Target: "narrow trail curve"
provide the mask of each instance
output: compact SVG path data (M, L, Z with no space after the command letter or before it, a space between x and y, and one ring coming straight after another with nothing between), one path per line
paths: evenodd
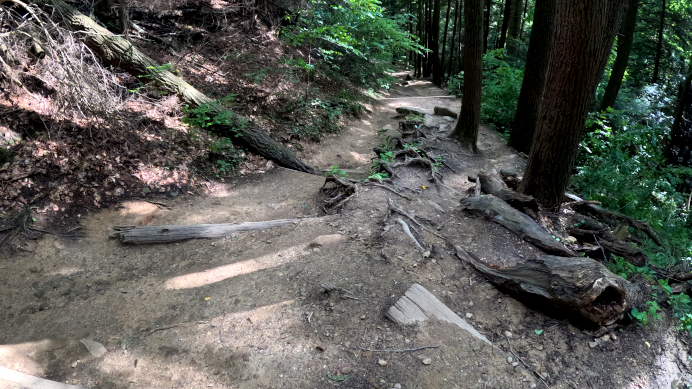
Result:
M555 388L669 388L678 375L678 358L686 361L685 347L669 333L634 328L601 348L589 348L593 338L568 323L550 317L503 294L455 258L452 246L423 230L416 233L418 239L432 254L424 259L394 218L387 218L389 199L446 238L494 261L512 260L517 254L529 259L539 251L499 226L457 211L459 202L471 185L466 176L490 168L521 170L525 160L508 148L498 134L483 127L479 138L480 155L473 155L444 138L436 147L451 156L446 161L454 170L443 168L445 188L431 188L423 170L400 168L397 184L411 188L412 201L403 200L380 188L364 188L339 217L210 240L198 239L172 244L125 246L107 238L112 226L146 224L235 223L321 215L323 177L279 168L222 183L206 183L212 192L206 197L183 196L169 202L167 210L136 199L82 218L84 238L74 239L52 235L28 243L25 251L0 263L0 366L28 374L83 387L168 389L172 387L307 388L345 387L387 389L400 384L402 388L534 388L539 383L533 375L491 352L487 345L451 324L429 321L415 327L396 326L383 314L414 282L422 285L486 336L497 341L501 333L512 332L512 346ZM407 87L395 86L366 117L353 123L352 128L315 146L321 151L301 157L320 170L332 165L368 171L373 147L382 143L386 134L377 134L385 125L396 126L395 107L413 105L431 113L435 105L459 111L459 100L444 97L444 92L427 82L411 81ZM103 344L109 353L94 358L79 341L85 337ZM348 239L317 247L310 244L317 236L340 234ZM369 353L369 349L409 349L427 345L441 347L405 353ZM353 292L357 300L324 291L323 283ZM350 370L348 381L338 384L330 380L329 375ZM437 116L425 115L430 125L453 124ZM645 364L622 363L647 355ZM14 387L0 379L0 388Z

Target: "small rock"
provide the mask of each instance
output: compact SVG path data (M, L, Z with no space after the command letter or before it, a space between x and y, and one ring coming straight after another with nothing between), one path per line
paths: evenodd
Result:
M457 118L458 114L446 108L436 106L435 108L434 106L434 111L435 115L443 116L448 117Z
M473 301L470 301L468 304L469 307L472 307L474 305Z
M507 357L507 362L511 364L513 362L513 358L511 357Z
M532 389L537 387L538 386L534 383L533 382L530 386L531 389L532 387Z
M519 364L519 362L515 362L517 361L513 362L510 364L514 367L517 367Z
M348 348L350 347L351 343L350 341L346 341L344 344L345 347Z
M509 331L505 331L504 334L507 338L512 338L513 336L513 334Z
M594 348L598 346L598 342L594 342L596 341L593 342L589 342L589 346L590 348Z
M616 340L617 340L617 335L616 337L615 333L611 333L610 336L613 341Z
M372 356L372 351L366 351L362 353L363 358L364 357L368 357Z
M366 315L361 315L360 318L360 320L365 320L366 319Z
M473 314L471 313L466 313L466 317L468 318L472 318L473 316Z
M575 237L571 236L566 236L568 237L564 238L563 242L567 244L575 244L577 243L577 239Z
M344 235L340 234L332 234L330 235L325 235L319 236L311 242L309 244L310 247L320 247L333 244L336 244L348 241L348 237Z
M76 368L79 362L79 360L76 361L71 364L72 369L73 368Z
M341 373L344 374L351 374L353 371L354 370L350 367L343 367L345 368L341 369Z
M386 366L387 365L387 361L382 359L380 359L379 361L378 359L378 364L382 366Z
M38 273L44 270L43 269L43 268L39 266L33 266L29 268L29 271L32 273Z
M423 253L423 257L426 258L430 257L430 253L431 254L429 250L428 250Z
M393 388L396 389L401 389L402 387L400 383L396 383Z
M454 118L446 116L444 116L443 119L449 122L454 122L455 120Z
M539 350L543 350L544 349L542 345L540 345L540 347L539 345L537 349Z
M601 337L596 339L598 341L602 342L606 342L610 341L610 335L607 334Z
M422 360L422 363L425 365L430 365L432 363L432 359L430 358L426 358Z

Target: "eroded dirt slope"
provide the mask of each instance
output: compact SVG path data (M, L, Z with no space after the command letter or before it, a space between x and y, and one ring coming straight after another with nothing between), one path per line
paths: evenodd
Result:
M383 315L413 283L419 283L498 345L508 350L508 342L529 368L543 375L550 388L666 388L689 379L688 348L665 323L649 328L630 327L592 348L593 338L568 322L532 308L500 292L455 257L452 246L426 231L416 235L432 255L424 259L392 216L387 217L389 199L439 233L482 256L497 259L535 256L540 252L501 227L460 212L457 205L471 185L466 176L487 168L520 170L526 161L508 148L497 134L482 127L479 145L481 155L473 155L445 136L455 123L427 114L426 123L440 127L437 154L445 156L444 187L436 187L426 179L426 171L416 167L399 169L396 184L407 189L411 202L378 187L366 187L336 216L215 240L194 240L172 244L124 246L107 236L115 225L222 223L323 216L321 187L325 178L277 168L225 183L214 183L209 197L182 195L164 208L146 201L128 201L117 209L105 210L83 220L85 237L77 239L51 236L27 243L19 255L0 259L0 366L69 384L102 388L318 388L335 387L366 388L522 388L546 387L521 364L516 365L454 325L433 320L414 327L397 326ZM396 133L395 107L416 105L430 113L437 104L458 112L460 103L426 82L416 81L394 88L367 116L336 137L327 137L305 160L323 170L333 165L366 172L371 164L372 148ZM94 358L79 341L84 338L102 343L109 352ZM309 246L316 237L340 233L348 240L319 247ZM351 291L356 299L323 290L323 283ZM334 383L327 374L348 373L348 380ZM407 352L377 351L411 349L430 345L438 347Z

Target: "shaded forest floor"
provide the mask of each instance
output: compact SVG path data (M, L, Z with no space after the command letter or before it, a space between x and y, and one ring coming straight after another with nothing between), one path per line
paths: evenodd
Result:
M0 253L0 366L70 384L103 388L190 388L213 387L246 388L392 388L545 388L529 371L492 352L491 348L454 325L433 320L414 327L397 326L383 315L413 283L419 283L502 348L507 349L506 335L525 363L544 377L549 388L678 388L679 383L690 382L689 337L673 330L670 316L645 328L628 326L599 341L562 318L524 304L500 292L455 257L452 245L425 231L418 235L423 245L432 249L429 257L423 258L395 220L387 217L389 199L450 240L482 256L500 261L517 256L532 257L540 252L501 227L459 211L459 202L472 185L466 177L491 168L521 171L526 160L507 147L498 134L482 127L479 142L480 155L474 155L446 137L453 124L439 116L425 115L426 124L437 128L436 153L446 155L442 188L426 180L427 170L415 166L399 168L395 185L408 188L409 201L378 187L366 187L344 207L339 216L215 240L192 240L168 245L124 246L107 236L115 225L219 223L322 216L324 178L259 164L263 172L203 183L206 192L184 191L155 203L130 197L114 206L80 215L81 237L46 235L34 240L16 238L13 251ZM416 106L431 114L435 105L458 111L460 103L426 81L412 81L395 87L371 106L371 112L348 124L341 134L324 138L320 144L307 143L300 155L307 163L324 170L335 164L345 169L368 172L374 148L396 133L395 107ZM109 352L94 358L80 342L84 337L102 343ZM310 244L318 235L340 234L346 239L314 248ZM351 291L358 299L345 298L337 292L326 292L323 283ZM367 351L409 349L431 345L440 347L409 352ZM345 371L350 378L338 383L327 377ZM0 387L14 387L0 380Z

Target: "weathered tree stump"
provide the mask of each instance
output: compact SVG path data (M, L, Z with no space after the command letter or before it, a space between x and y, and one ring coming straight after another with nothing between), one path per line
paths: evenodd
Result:
M547 231L543 229L532 219L527 215L515 209L504 201L492 195L477 197L470 197L461 201L461 207L474 214L482 216L487 219L502 225L524 240L534 245L548 253L566 256L576 256L576 254L555 240Z
M638 286L609 271L604 265L588 257L562 257L546 255L505 267L494 267L456 245L457 256L474 267L477 271L485 276L491 283L515 296L543 304L563 312L576 319L600 326L610 325L623 317L625 313L641 302L641 291Z

